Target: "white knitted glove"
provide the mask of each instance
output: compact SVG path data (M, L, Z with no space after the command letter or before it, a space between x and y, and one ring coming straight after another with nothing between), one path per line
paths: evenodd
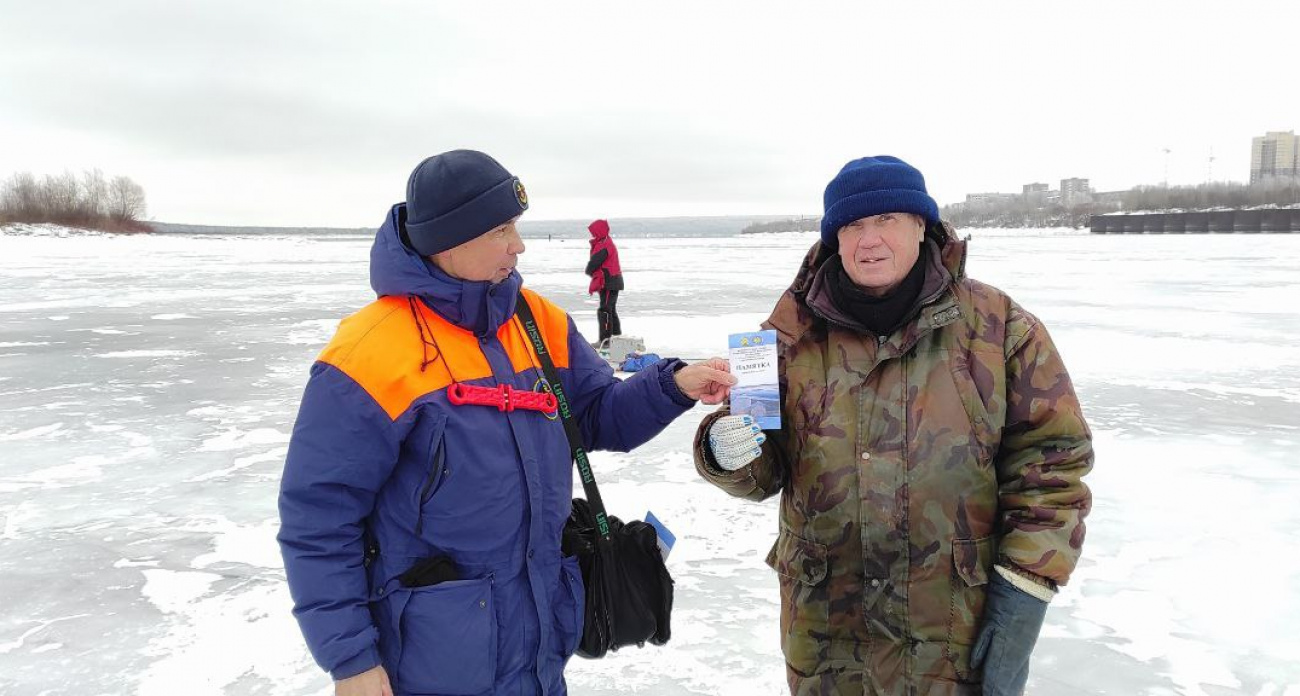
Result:
M735 471L755 460L761 453L760 446L767 438L749 415L730 415L717 419L709 429L708 442L716 463L724 470Z

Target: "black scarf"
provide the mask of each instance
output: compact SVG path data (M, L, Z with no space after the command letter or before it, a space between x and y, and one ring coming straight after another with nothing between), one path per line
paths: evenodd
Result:
M888 293L878 297L869 294L849 277L838 254L827 261L831 265L827 278L830 297L835 306L877 336L888 336L911 317L918 301L925 278L925 268L928 263L929 244L922 244L918 258L908 273L898 286Z

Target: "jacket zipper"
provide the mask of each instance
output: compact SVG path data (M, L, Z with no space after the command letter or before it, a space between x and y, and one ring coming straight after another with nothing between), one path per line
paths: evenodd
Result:
M424 506L436 492L435 484L444 480L448 471L445 465L445 438L441 438L433 458L433 462L428 476L420 493L417 521L415 531L417 537L421 536L423 525Z

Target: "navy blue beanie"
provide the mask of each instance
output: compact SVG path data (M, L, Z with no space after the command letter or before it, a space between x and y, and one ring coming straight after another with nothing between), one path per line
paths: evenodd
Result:
M845 225L861 218L884 213L912 213L922 216L928 222L939 222L939 214L936 202L928 195L923 177L920 171L896 157L883 155L853 160L846 164L827 186L824 193L824 213L821 224L821 237L823 244L833 249L838 247L838 231Z
M407 218L405 227L411 246L423 256L430 256L469 241L513 219L528 208L527 195L521 182L493 158L484 153L471 150L454 150L428 157L414 169L408 182L406 198Z

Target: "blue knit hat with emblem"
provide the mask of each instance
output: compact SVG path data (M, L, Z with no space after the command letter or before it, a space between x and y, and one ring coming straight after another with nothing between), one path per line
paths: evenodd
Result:
M824 213L821 224L821 237L823 244L833 249L838 247L838 231L845 225L861 218L884 213L916 213L932 224L939 221L938 205L928 194L921 172L902 160L891 156L882 155L853 160L846 164L827 186L824 193Z
M522 183L488 154L472 150L454 150L429 157L415 168L408 181L406 199L407 215L405 229L410 245L424 257L450 249L475 238L515 218L528 208L528 199Z

